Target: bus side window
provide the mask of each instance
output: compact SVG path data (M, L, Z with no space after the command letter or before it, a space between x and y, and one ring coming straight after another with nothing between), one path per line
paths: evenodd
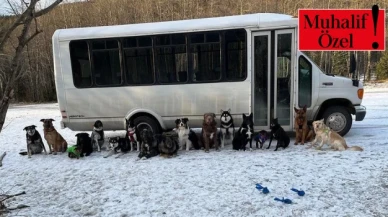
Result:
M221 79L221 58L220 51L221 47L220 36L219 32L212 32L208 33L190 34L190 62L189 69L193 77L193 82L200 82L217 81Z
M247 74L247 57L246 53L247 48L246 37L246 32L243 28L239 30L227 30L225 33L225 46L226 50L225 51L226 77L225 79L229 81L242 80L246 78Z
M117 40L96 40L92 42L92 47L93 69L93 74L95 78L96 84L99 86L109 86L114 85L114 86L122 84L121 73L121 69L119 51L119 45Z
M123 39L124 60L125 64L127 84L134 85L154 84L153 64L152 57L152 38L145 36L143 37L132 37Z
M84 88L91 87L92 83L92 79L90 65L89 54L88 45L86 41L71 41L69 47L70 45L70 55L72 68L73 80L74 86L78 88Z
M155 60L155 71L159 76L159 82L163 84L186 83L188 79L187 78L187 62L186 39L186 34L173 34L171 35L162 35L154 37L155 46L154 50Z
M298 95L298 103L299 107L307 106L307 108L311 106L312 98L312 65L305 57L301 56L299 57L298 72L298 84L299 88Z

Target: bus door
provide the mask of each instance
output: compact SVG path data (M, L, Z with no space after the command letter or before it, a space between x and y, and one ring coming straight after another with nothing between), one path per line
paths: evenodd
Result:
M293 107L293 76L295 68L294 63L295 54L294 29L286 29L282 30L261 31L252 33L252 98L252 109L254 117L254 123L257 129L264 129L268 130L270 125L271 118L277 118L280 125L286 130L292 130L293 120L292 121Z

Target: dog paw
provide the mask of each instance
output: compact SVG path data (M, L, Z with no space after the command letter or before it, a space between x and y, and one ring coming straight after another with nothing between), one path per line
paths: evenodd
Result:
M296 143L295 141L294 145L298 145L297 141Z

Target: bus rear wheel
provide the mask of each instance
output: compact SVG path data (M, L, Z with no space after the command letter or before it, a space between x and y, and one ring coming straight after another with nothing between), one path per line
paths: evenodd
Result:
M334 106L327 108L323 115L324 120L325 124L331 128L333 130L342 136L346 135L349 131L352 125L352 119L351 115L347 109L345 107L341 106Z
M140 116L134 119L134 123L140 133L143 129L146 129L150 131L155 135L160 133L160 128L158 124L153 118L146 116Z

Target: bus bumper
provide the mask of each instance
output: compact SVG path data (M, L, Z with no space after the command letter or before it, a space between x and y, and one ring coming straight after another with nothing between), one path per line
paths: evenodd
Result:
M363 106L359 105L361 106L355 106L355 121L362 121L366 115L366 108L367 107Z

